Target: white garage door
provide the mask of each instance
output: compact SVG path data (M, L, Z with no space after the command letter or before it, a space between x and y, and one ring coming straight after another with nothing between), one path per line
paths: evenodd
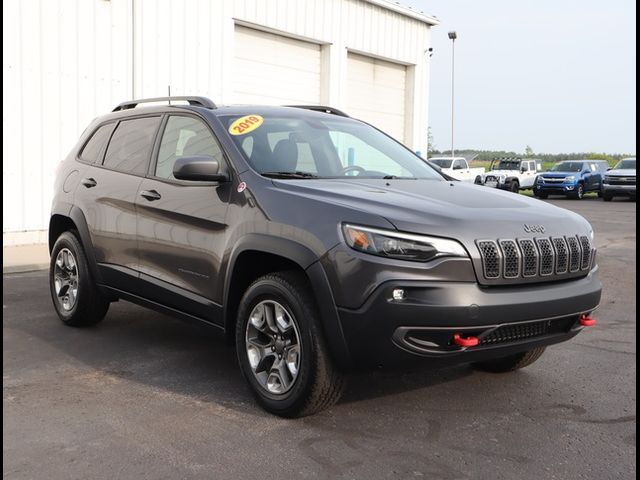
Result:
M348 82L347 113L352 116L368 122L389 134L400 141L404 141L405 111L405 86L406 66L392 63L353 53L348 53Z
M236 25L235 34L235 50L233 75L234 103L251 104L272 104L276 105L297 104L319 104L320 96L320 45L260 31Z

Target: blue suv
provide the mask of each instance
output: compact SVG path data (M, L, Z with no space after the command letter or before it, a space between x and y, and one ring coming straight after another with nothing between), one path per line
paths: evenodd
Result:
M563 195L568 198L581 199L585 193L595 191L601 196L602 181L604 173L608 168L608 163L604 160L571 160L559 162L548 171L537 176L534 185L533 191L535 196L543 199L551 195Z

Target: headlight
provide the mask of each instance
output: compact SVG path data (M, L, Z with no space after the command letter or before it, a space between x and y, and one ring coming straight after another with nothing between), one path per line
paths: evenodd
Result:
M593 230L590 230L589 233L589 237L591 241L593 246L595 247L595 235Z
M460 257L467 257L467 253L461 244L453 240L420 235L408 234L394 231L344 224L342 228L346 243L353 249L358 251L388 258L416 261L427 261L439 257L449 256Z
M566 177L565 176L565 181L571 182L575 181L575 176L571 175Z
M538 183L542 183L542 177L538 176L536 176L535 181L536 185Z

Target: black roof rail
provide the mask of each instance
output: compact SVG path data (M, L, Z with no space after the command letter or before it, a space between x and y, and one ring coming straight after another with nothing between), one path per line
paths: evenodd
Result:
M286 105L287 107L307 109L309 110L321 112L335 115L349 118L349 115L342 111L333 107L328 106L316 105Z
M113 112L126 110L135 108L138 104L147 103L158 102L185 101L189 103L189 105L198 106L213 109L217 108L216 106L209 98L200 96L172 96L170 97L161 97L141 99L129 101L121 103L113 109Z

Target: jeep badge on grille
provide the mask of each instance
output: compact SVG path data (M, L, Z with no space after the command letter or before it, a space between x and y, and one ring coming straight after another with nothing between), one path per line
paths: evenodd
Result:
M545 231L545 227L541 225L532 225L524 224L524 231L527 233L544 233Z

